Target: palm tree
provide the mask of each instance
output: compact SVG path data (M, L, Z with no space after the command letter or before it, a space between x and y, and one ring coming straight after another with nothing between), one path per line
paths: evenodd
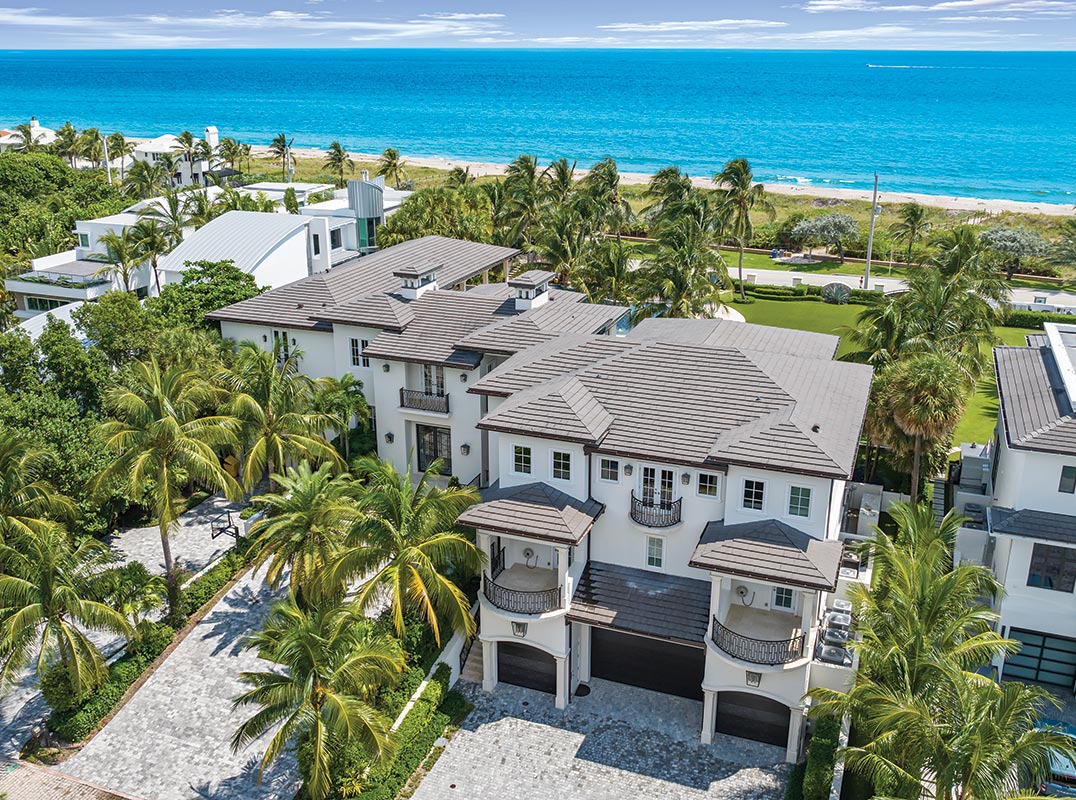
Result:
M189 225L196 230L206 224L219 215L220 211L219 207L211 196L208 189L186 191L183 206L183 212Z
M193 178L193 163L198 160L199 152L199 143L190 131L185 130L176 136L177 142L172 151L176 156L180 158L190 166L191 174Z
M370 413L362 382L349 372L338 378L327 377L316 380L314 405L317 410L327 415L333 420L332 426L340 437L345 461L350 459L350 434L353 420L361 427L365 428L369 421Z
M646 213L650 220L657 224L668 215L667 210L677 206L684 201L693 190L691 179L687 174L681 172L678 167L670 166L659 170L654 174L649 182L645 194L653 200L645 209Z
M153 273L156 290L159 296L161 288L158 266L160 258L171 251L174 245L164 229L156 219L150 218L143 218L130 228L130 232L141 259L149 260Z
M272 475L293 461L311 460L341 466L343 461L321 433L332 425L332 418L313 410L313 381L298 372L299 352L284 354L263 350L250 340L240 344L233 366L218 376L218 382L230 394L223 407L225 413L241 421L241 439L246 451L242 469L244 487L249 491L266 475L270 476L270 489L273 485Z
M456 189L460 189L474 182L475 178L470 174L469 167L461 167L457 166L450 170L446 180L446 184L449 188Z
M222 164L226 164L231 170L237 170L242 167L243 151L241 143L233 137L223 137L220 141L217 150L216 156Z
M512 239L515 244L530 245L543 205L543 194L542 179L537 160L534 156L523 154L510 163L506 171L505 190L508 200L506 211L514 218L512 224Z
M282 172L282 180L286 180L287 176L287 170L290 160L290 144L288 138L284 133L279 133L271 142L268 149L270 154L280 163Z
M889 369L884 377L890 389L889 407L895 422L906 433L914 438L913 464L911 474L911 503L917 503L921 484L920 463L924 442L939 440L950 435L963 414L968 389L965 377L950 357L935 353L925 353L898 362Z
M345 184L344 176L346 171L354 172L354 164L349 153L338 141L333 141L328 148L325 164L330 171L337 179L337 186L341 187Z
M557 275L556 282L565 287L572 285L578 270L583 266L591 249L591 245L583 220L578 211L572 204L554 204L546 207L542 212L534 239L533 249L541 258L544 264Z
M56 140L53 144L53 148L56 155L65 159L72 168L75 167L77 157L79 153L78 148L78 132L71 123L68 121L56 131L57 136Z
M392 177L395 188L399 189L401 185L404 172L403 168L406 162L401 156L400 152L395 148L390 147L385 149L379 157L376 174L380 176Z
M161 164L136 160L132 164L123 181L123 190L125 194L142 199L153 197L164 192L169 184L169 175Z
M160 575L152 574L140 561L131 561L121 566L110 569L102 577L102 594L111 608L124 615L136 632L140 630L150 614L159 609L164 604L166 597L166 583Z
M915 202L902 204L898 211L898 220L892 223L889 228L895 242L907 242L905 263L911 263L914 246L919 240L930 232L932 225L928 217L928 210L924 207Z
M634 287L637 282L637 276L632 270L632 253L619 238L602 241L582 274L582 283L590 302L597 303L607 302L619 305L631 305L635 300Z
M347 534L362 516L356 497L357 488L347 472L333 477L331 464L323 464L314 472L307 461L300 461L298 468L288 468L286 474L274 476L279 491L259 496L256 500L258 506L265 509L265 515L250 530L254 563L258 567L268 562L267 581L274 589L287 579L299 605L306 607L324 597L338 594L337 587L328 587L323 580L323 574L343 545Z
M5 572L0 579L0 685L8 685L32 661L36 661L37 676L43 677L50 663L60 663L66 673L72 692L77 696L100 685L107 676L107 664L88 634L93 631L106 631L130 637L133 632L125 617L96 598L96 588L111 560L111 555L104 545L88 537L72 543L63 528L47 523L0 546Z
M279 667L275 670L241 673L240 681L250 688L234 700L233 708L252 706L260 709L237 729L231 742L234 753L278 725L261 761L259 779L290 742L305 741L312 747L309 761L300 795L311 800L320 800L328 795L332 781L330 767L333 755L352 745L359 745L375 764L392 752L390 721L369 702L377 688L393 681L404 666L404 657L397 643L388 638L373 638L360 611L350 605L331 604L305 609L291 597L274 604L261 630L247 637L246 647L257 651L260 657Z
M13 150L26 153L38 151L41 147L40 142L41 135L36 133L33 123L23 123L16 125L13 131L14 139L17 143L13 146Z
M50 521L70 519L74 513L74 505L70 499L58 491L44 476L54 457L52 453L31 443L28 438L12 431L6 431L0 438L0 542L11 542L17 538L42 532L49 527Z
M138 239L131 229L125 228L119 233L112 230L107 231L98 238L98 243L104 246L105 253L99 255L107 259L109 263L101 267L94 273L95 277L106 276L113 280L118 277L121 281L125 292L131 292L131 282L135 272L143 262L144 256L139 247Z
M470 602L448 572L468 577L480 571L484 556L456 527L457 516L479 499L473 487L448 486L444 490L433 485L442 465L436 460L414 484L410 478L411 466L402 474L390 463L371 456L357 460L355 471L364 478L366 489L360 501L364 515L327 575L332 585L347 586L354 578L365 580L355 599L360 609L370 609L387 591L391 596L392 616L397 633L403 636L406 611L417 611L429 624L436 640L440 644L442 627L470 635L476 626L469 612Z
M99 130L95 128L89 128L82 131L79 136L77 144L79 156L89 162L95 167L100 166L103 160L103 151L102 136Z
M575 176L576 162L569 163L565 157L552 162L548 168L542 173L544 199L552 203L565 203L574 190L575 186Z
M249 173L251 168L252 145L245 143L241 143L239 146L241 159L245 164L245 172Z
M134 153L135 147L134 143L126 139L122 133L115 132L107 137L108 154L111 160L118 160L119 164L121 182L125 181L126 169L126 159Z
M170 531L176 526L186 504L181 488L192 481L224 492L229 498L239 499L241 489L221 465L216 449L236 447L238 423L232 417L203 415L202 410L217 402L218 391L194 372L181 367L163 371L154 358L132 363L127 381L110 389L106 395L105 404L111 417L99 426L106 447L116 458L98 476L98 484L107 479L122 478L126 483L130 497L149 506L157 519L169 589L170 610L173 615L179 614L176 570L170 546Z
M160 226L171 247L176 247L183 239L185 229L191 225L191 221L186 200L180 192L168 189L162 197L149 204L138 213L140 217L157 221Z
M753 235L753 226L750 213L756 209L766 214L772 219L775 214L773 205L767 200L764 185L760 183L754 183L753 175L749 162L741 157L729 161L721 172L715 174L713 180L717 185L725 190L725 196L719 201L726 220L727 229L738 247L738 276L740 287L741 298L746 299L743 275L743 259L746 245Z

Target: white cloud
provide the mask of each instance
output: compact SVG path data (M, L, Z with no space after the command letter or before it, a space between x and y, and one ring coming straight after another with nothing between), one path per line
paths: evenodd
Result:
M598 29L630 33L693 32L699 32L756 28L786 27L789 23L780 21L753 19L720 19L718 20L681 21L667 21L643 23L616 23L597 25Z
M0 7L0 25L36 26L49 27L71 27L95 23L94 19L86 17L55 15L46 13L44 9L30 7L24 8Z
M430 14L421 14L420 17L450 20L477 20L500 19L506 16L501 13L434 13Z

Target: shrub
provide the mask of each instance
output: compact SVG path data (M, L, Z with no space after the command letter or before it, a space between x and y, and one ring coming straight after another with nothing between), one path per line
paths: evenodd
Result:
M840 732L840 721L835 717L819 717L816 722L811 738L804 770L802 796L804 800L827 800L831 790Z
M1011 327L1042 329L1045 322L1051 322L1072 324L1074 320L1073 316L1065 314L1032 311L1010 310L1004 318L1004 325Z
M55 711L68 711L84 703L93 692L93 688L85 688L81 695L76 695L72 688L68 672L62 664L56 663L48 668L39 682L40 691L47 704Z
M805 768L805 764L801 762L795 764L790 771L785 793L785 800L803 800L803 784Z
M145 623L139 625L137 638L128 648L128 652L137 655L153 654L150 658L155 658L159 654L170 644L175 634L175 629L166 624Z
M425 671L418 667L409 667L396 684L382 687L377 696L376 706L387 716L393 719L399 714L425 677Z
M217 594L245 565L245 548L241 548L238 543L236 547L231 550L213 567L184 590L183 605L184 613L188 616L192 615Z

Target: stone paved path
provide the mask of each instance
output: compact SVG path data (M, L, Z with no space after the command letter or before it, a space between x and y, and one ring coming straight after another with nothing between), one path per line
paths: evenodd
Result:
M704 797L725 800L782 800L787 774L783 749L720 735L712 746L701 745L697 739L701 721L701 703L594 679L590 696L574 699L566 711L555 710L552 695L501 684L493 694L486 694L473 684L459 684L476 707L415 793L414 800L506 800L623 800L630 797L651 800L693 800Z
M242 578L195 628L107 726L77 754L58 768L86 781L155 800L289 800L297 789L294 760L285 754L267 774L261 786L257 786L257 766L266 744L262 740L233 756L229 741L239 723L253 712L249 709L232 712L231 701L243 688L236 678L241 671L265 669L265 662L240 647L241 638L259 624L275 595L267 589L260 574Z

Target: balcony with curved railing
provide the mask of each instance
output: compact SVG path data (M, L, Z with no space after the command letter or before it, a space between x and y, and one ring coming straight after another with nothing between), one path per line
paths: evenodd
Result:
M400 388L400 404L403 408L447 414L449 410L449 396L445 394L428 393L424 391L412 390Z
M668 527L678 524L681 520L681 511L682 497L674 501L650 500L638 497L633 491L631 495L631 502L630 515L635 522L648 527L657 528Z
M739 660L760 665L776 666L791 663L803 657L807 633L802 633L787 639L778 640L756 639L736 632L719 622L715 615L711 639L714 645L727 654Z
M483 577L483 594L490 603L497 608L511 613L526 614L542 614L562 608L562 589L559 585L549 588L534 590L515 589L510 587L512 567L502 574L501 583L491 579L488 575Z

